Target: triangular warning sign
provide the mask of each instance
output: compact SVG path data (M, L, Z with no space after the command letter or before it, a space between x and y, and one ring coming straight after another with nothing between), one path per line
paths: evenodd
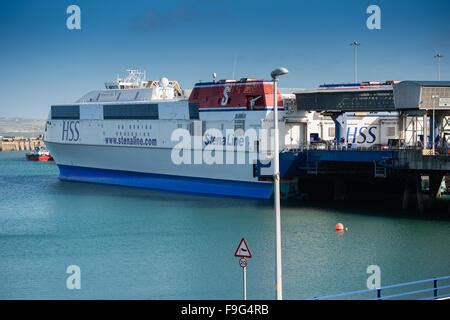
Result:
M235 257L246 258L252 258L252 255L248 246L245 240L246 239L242 239L239 244L237 248L235 253Z

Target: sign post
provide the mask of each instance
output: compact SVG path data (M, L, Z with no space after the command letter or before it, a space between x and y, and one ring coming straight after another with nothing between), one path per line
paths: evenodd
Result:
M247 261L245 258L241 258L239 262L241 267L243 271L243 299L244 301L247 300L247 286L246 275L247 265Z
M240 241L235 253L235 257L236 257L240 258L239 263L239 264L243 271L243 300L247 300L247 284L246 273L248 264L247 259L253 258L252 257L252 255L248 246L244 238Z

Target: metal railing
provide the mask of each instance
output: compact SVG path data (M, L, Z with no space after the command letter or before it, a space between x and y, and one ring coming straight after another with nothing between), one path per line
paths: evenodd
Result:
M409 150L422 150L422 148L409 146L407 147L391 147L383 145L377 145L366 147L359 146L353 145L336 145L314 144L310 144L306 145L291 147L288 144L283 151L300 151L300 152L313 150L342 151L388 151Z
M345 145L333 145L313 144L308 145L298 146L293 147L288 145L280 152L296 152L298 153L310 151L345 151L349 152L372 151L385 151L408 152L419 152L425 156L429 156L450 157L450 148L446 153L441 150L438 150L433 154L431 149L424 150L424 149L420 147L412 146L392 147L383 145L376 145L368 147L355 146Z
M310 300L340 300L344 299L359 300L396 300L394 299L403 300L436 300L450 297L450 276L436 278L423 280L387 286L376 289L371 289L361 290L325 296L316 297ZM364 298L363 296L369 296Z

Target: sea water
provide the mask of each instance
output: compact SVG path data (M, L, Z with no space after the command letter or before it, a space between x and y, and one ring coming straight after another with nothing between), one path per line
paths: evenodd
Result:
M58 181L58 167L53 163L27 162L23 152L3 152L0 156L0 299L242 299L242 270L234 253L241 238L245 238L253 255L247 264L248 299L273 299L275 295L275 251L274 216L272 202L179 194L112 186ZM354 206L307 204L297 201L282 204L283 287L285 299L306 299L323 295L366 288L369 266L376 265L381 269L381 284L386 285L440 276L450 275L450 219L401 214L388 207L372 209L368 206ZM79 266L81 289L70 290L67 285L68 266ZM344 234L335 233L334 228L339 221L350 229Z

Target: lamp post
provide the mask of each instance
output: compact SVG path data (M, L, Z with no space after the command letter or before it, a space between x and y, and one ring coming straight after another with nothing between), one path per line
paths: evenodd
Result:
M437 54L433 57L437 59L438 63L438 80L441 81L441 59L445 57L441 54Z
M354 82L357 83L358 81L358 47L362 44L358 41L355 41L351 43L350 46L354 47Z
M272 71L271 75L273 82L274 119L274 171L273 175L274 183L274 201L275 217L276 251L276 300L282 300L282 266L281 243L281 224L280 201L280 181L279 158L279 136L278 113L277 85L279 77L288 73L289 71L285 68L280 68Z
M432 128L432 154L435 155L435 129L436 131L435 124L435 104L433 101L433 111ZM433 100L437 100L439 103L440 96L436 95L433 95L432 98Z

